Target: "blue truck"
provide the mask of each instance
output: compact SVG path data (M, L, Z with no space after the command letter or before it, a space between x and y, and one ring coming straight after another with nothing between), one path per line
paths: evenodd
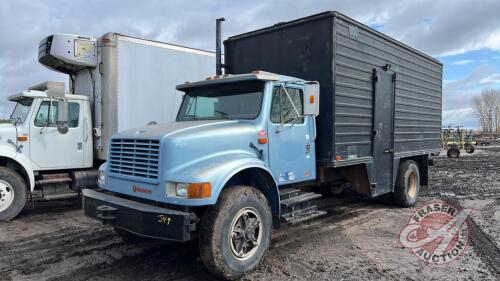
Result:
M198 239L201 258L208 269L216 275L229 279L234 279L255 268L262 259L270 244L271 230L285 223L295 225L326 214L313 203L316 199L336 193L347 183L357 192L368 197L389 196L395 204L404 207L413 206L417 200L420 186L428 183L429 154L440 150L442 64L430 57L337 12L327 12L227 38L224 43L225 59L222 64L220 45L220 20L217 21L217 75L202 81L187 82L176 87L184 96L175 122L147 126L118 133L110 139L108 161L99 168L99 190L83 190L85 215L112 226L127 241L143 237L183 242Z

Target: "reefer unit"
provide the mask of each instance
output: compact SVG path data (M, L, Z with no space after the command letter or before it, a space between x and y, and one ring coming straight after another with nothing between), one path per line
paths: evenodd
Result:
M268 71L320 82L320 113L317 119L317 159L321 166L337 167L374 161L376 166L380 167L377 162L388 152L394 156L382 161L388 163L393 159L430 153L439 150L442 106L442 65L439 61L385 35L348 17L337 12L323 13L231 37L224 42L225 50L225 73L237 74L260 70Z

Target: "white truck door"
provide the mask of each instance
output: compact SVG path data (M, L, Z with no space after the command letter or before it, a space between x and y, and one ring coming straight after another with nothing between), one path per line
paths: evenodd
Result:
M81 101L68 101L68 125L69 129L66 134L60 134L57 130L55 123L58 107L58 102L53 100L51 101L47 99L39 101L39 106L33 119L30 123L30 157L33 163L41 170L81 168L84 163L83 138L83 122L82 117L83 105Z

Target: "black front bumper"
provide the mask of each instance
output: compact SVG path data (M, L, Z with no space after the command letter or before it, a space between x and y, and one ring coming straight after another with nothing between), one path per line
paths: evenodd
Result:
M178 211L142 203L122 198L96 190L83 189L83 206L85 215L89 217L110 225L123 229L141 236L160 239L178 241L187 241L193 238L193 233L196 229L195 218L191 213Z

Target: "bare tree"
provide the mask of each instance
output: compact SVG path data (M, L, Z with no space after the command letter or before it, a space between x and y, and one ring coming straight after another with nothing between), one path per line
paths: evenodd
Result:
M483 89L479 96L474 97L473 104L474 110L479 119L482 130L486 133L496 133L500 132L500 89Z

